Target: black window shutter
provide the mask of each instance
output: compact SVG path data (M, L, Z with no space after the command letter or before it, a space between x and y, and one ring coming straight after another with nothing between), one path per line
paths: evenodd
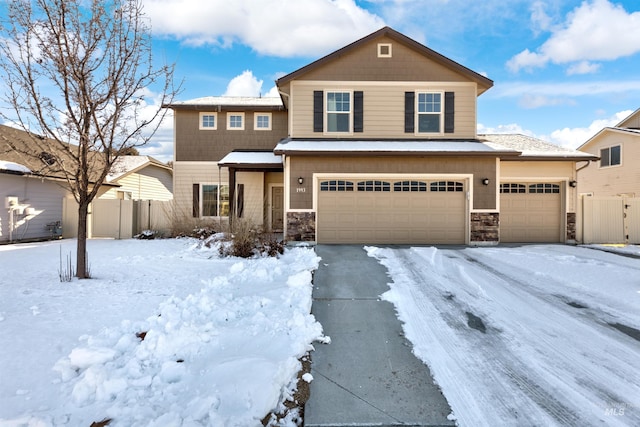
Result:
M313 132L323 132L323 108L324 98L323 91L314 91L313 96Z
M200 191L199 184L193 184L193 193L192 212L192 216L197 219L200 215L199 210L199 199Z
M405 92L405 133L415 133L415 92Z
M444 122L444 133L454 133L454 120L455 110L454 101L455 95L454 97L454 92L445 92L445 98L444 109L445 113Z
M354 105L353 132L363 132L363 91L354 91Z

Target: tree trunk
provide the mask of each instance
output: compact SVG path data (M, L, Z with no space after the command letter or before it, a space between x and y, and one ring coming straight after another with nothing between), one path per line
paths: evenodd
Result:
M89 202L81 202L79 205L77 247L77 259L76 263L77 267L77 271L76 276L80 279L90 278L89 273L87 270L87 226Z

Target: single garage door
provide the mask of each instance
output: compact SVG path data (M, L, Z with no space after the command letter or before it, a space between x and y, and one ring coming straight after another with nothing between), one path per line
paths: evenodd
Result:
M517 243L540 242L549 243L561 241L562 209L560 185L548 183L501 183L500 231L500 241L507 243Z
M317 219L317 238L319 243L390 244L465 244L467 215L464 183L455 181L390 180L345 179L321 180L319 184Z

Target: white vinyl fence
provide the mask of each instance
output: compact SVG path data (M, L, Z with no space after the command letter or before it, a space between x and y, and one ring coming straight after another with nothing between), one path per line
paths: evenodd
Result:
M583 197L582 201L583 235L583 243L614 244L640 244L640 198L612 197L605 198Z

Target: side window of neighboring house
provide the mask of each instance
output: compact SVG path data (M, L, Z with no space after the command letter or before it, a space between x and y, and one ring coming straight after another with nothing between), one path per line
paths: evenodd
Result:
M209 184L193 184L193 217L213 217L228 216L229 212L229 189L228 185Z
M364 101L363 91L325 91L313 91L313 131L323 133L359 133L364 131L363 119L364 115L363 107Z
M620 144L615 146L608 147L600 150L600 156L601 158L600 163L600 167L606 167L620 165L621 163L621 148Z
M217 113L213 112L203 112L199 114L199 130L217 130Z
M229 112L231 113L227 113L227 129L230 130L244 130L244 113L233 113Z
M272 130L271 117L271 113L254 113L254 130Z

